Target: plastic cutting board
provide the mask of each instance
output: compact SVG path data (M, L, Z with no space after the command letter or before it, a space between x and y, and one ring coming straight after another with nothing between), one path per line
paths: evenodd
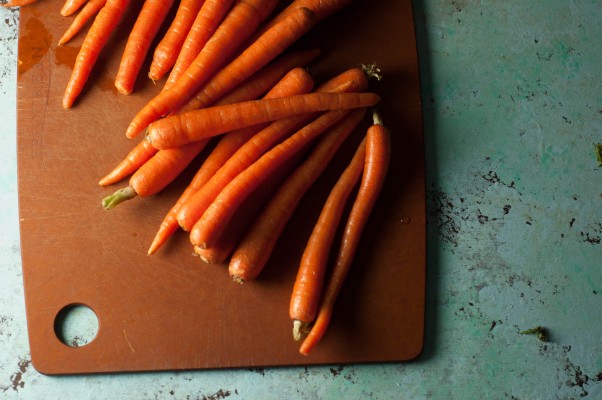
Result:
M61 2L45 1L21 9L20 27L18 93L18 175L22 262L29 337L33 366L44 374L57 374L308 365L406 361L417 357L423 346L425 281L425 216L424 159L420 92L411 0L390 0L375 2L360 0L317 26L295 48L320 48L322 55L308 67L318 83L355 65L377 62L385 77L370 88L383 97L378 109L392 132L393 154L389 177L365 233L351 272L341 294L328 334L308 358L298 353L299 343L292 340L288 311L289 297L301 253L328 191L352 153L356 142L350 141L307 195L285 230L266 269L257 280L240 286L229 279L226 265L204 265L194 256L186 235L179 231L162 250L150 257L145 253L162 219L198 167L201 159L158 196L130 200L111 211L102 210L100 200L128 182L103 189L96 183L128 153L136 141L125 138L124 131L133 116L160 88L141 74L134 95L122 96L113 88L113 80L134 14L128 16L101 56L88 85L73 108L65 111L60 104L83 34L61 48L56 43L72 19L60 16ZM69 347L58 339L53 326L58 312L70 304L86 304L98 315L100 326L96 338L84 347ZM368 125L367 119L354 137L359 137Z

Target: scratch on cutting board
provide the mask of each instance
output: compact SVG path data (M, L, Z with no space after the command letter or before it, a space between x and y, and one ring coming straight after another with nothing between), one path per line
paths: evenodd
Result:
M127 330L123 329L124 338L126 342L130 348L133 353L135 353L135 350L128 338L127 335L126 331Z

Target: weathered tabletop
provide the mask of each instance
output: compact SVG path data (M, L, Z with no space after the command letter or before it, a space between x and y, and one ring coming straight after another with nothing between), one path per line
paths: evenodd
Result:
M496 2L414 0L414 8L421 70L427 170L428 237L426 345L423 354L412 363L396 364L192 372L49 377L39 374L30 366L21 271L17 203L16 150L16 79L18 10L0 9L0 302L0 398L52 399L65 398L171 398L178 399L263 398L399 398L400 394L413 399L553 399L602 398L602 269L602 167L596 158L595 144L602 143L602 86L599 74L602 61L602 3L596 1ZM541 325L547 329L547 342L519 332Z

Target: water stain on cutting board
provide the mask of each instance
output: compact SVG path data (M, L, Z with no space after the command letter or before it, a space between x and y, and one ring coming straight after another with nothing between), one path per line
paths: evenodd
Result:
M18 76L20 77L43 59L47 53L51 45L53 38L52 34L48 31L42 21L36 18L31 18L26 21L24 33L21 37L19 44L18 71Z

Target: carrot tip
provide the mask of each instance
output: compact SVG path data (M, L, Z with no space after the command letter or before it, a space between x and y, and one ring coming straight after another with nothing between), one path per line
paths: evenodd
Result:
M137 195L134 189L130 186L128 186L119 190L113 194L106 197L102 200L102 207L106 210L110 210L119 204L136 196Z
M129 125L126 131L126 137L129 138L133 138L137 136L140 132L138 128L136 126L132 125ZM151 143L150 137L146 136L145 139L147 141L150 143Z
M72 107L73 103L73 99L69 98L64 98L62 103L63 107L63 108L68 109Z

